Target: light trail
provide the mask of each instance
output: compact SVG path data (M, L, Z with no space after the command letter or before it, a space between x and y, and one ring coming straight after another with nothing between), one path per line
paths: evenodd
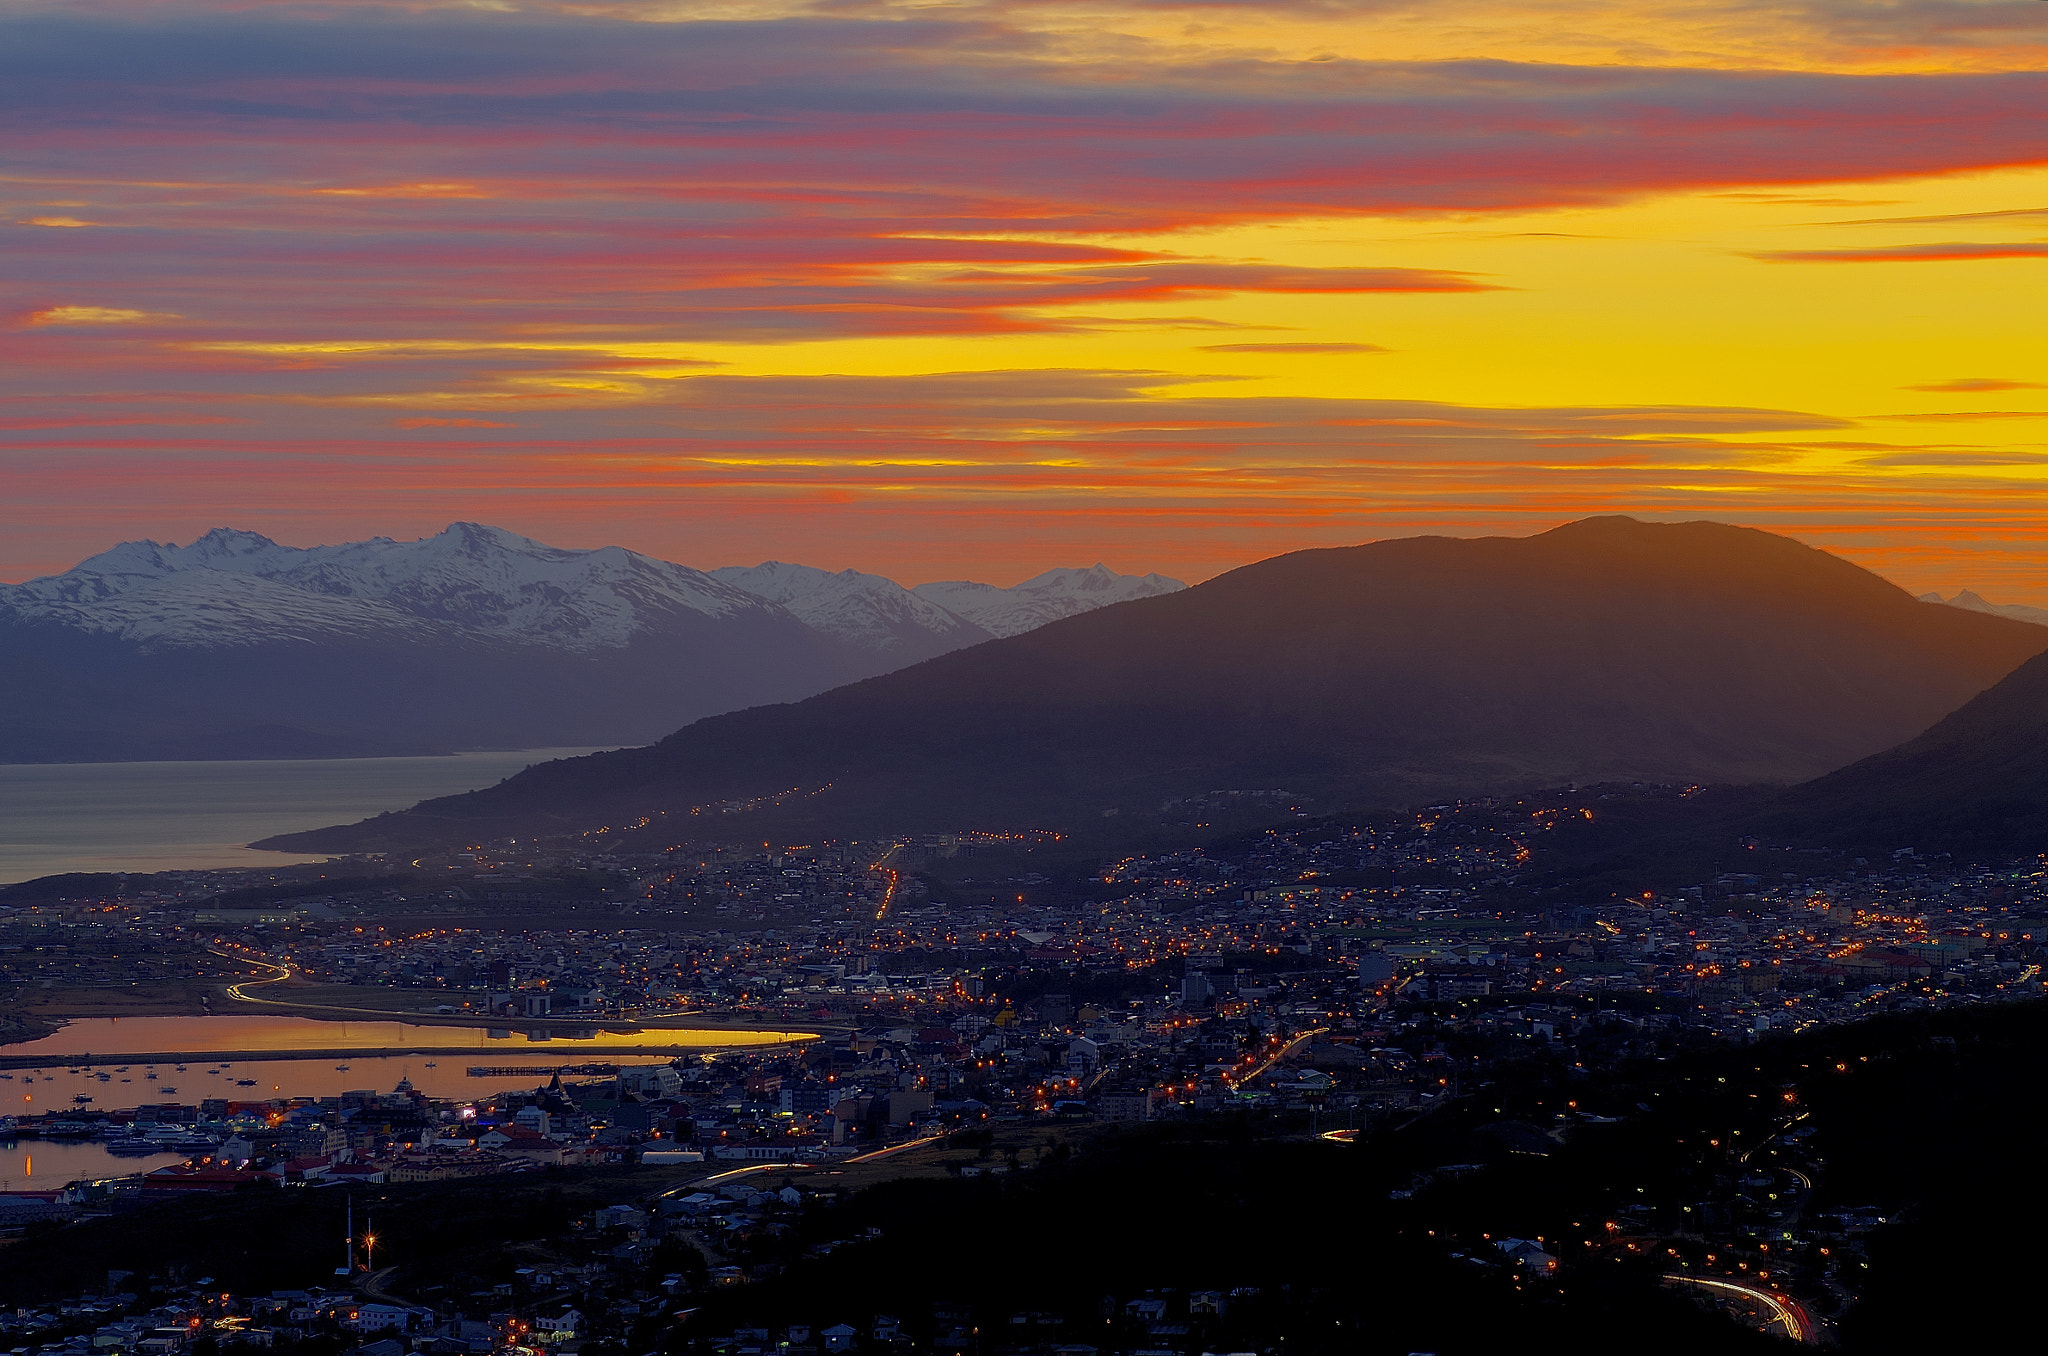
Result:
M1781 1326L1788 1337L1795 1341L1811 1344L1818 1340L1810 1325L1804 1321L1791 1302L1767 1290L1735 1282L1668 1274L1662 1278L1668 1283L1699 1288L1740 1297L1763 1305L1773 1316L1774 1323Z
M900 873L886 864L907 845L907 840L899 840L872 863L868 869L872 872L885 873L889 879L884 894L875 914L875 921L882 921L886 916L892 904L900 883Z
M945 1136L934 1135L852 1157L843 1161L850 1164L874 1161L911 1149L936 1142Z
M253 997L243 992L244 987L275 984L291 978L293 973L289 966L243 956L237 956L209 948L209 953L237 963L255 966L275 972L267 977L247 980L226 987L225 992L232 1000L255 1003L273 1003L277 1001ZM279 1004L286 1006L302 1006L293 1004Z
M702 1179L703 1183L707 1184L748 1174L795 1166L799 1166L783 1160L752 1164L718 1173Z
M1223 1082L1234 1088L1248 1083L1267 1072L1274 1064L1291 1055L1304 1044L1327 1032L1330 1028L1317 1028L1298 1036L1280 1049L1274 1052L1254 1068L1240 1076L1223 1075Z

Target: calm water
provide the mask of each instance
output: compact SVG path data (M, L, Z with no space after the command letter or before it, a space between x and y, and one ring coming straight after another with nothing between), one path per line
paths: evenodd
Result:
M144 1173L169 1164L185 1161L185 1154L110 1155L96 1144L0 1140L0 1191L55 1190L74 1180Z
M487 1028L421 1026L396 1022L330 1022L310 1018L228 1015L205 1017L152 1017L78 1020L40 1041L0 1047L4 1056L48 1056L44 1066L0 1071L0 1111L27 1115L74 1108L79 1094L93 1098L88 1109L118 1112L144 1103L335 1096L351 1090L391 1091L402 1078L434 1098L458 1100L544 1083L561 1064L661 1062L653 1057L606 1057L608 1048L663 1045L679 1050L731 1049L790 1040L791 1033L647 1028L637 1035L606 1032L536 1041L516 1032L495 1034ZM96 1144L24 1140L0 1142L0 1190L56 1186L75 1178L134 1173L182 1159L177 1154L148 1159L108 1155ZM72 1073L66 1055L219 1050L313 1050L350 1050L346 1056L237 1062L223 1065L201 1059L105 1065ZM531 1075L469 1076L472 1065L533 1070ZM472 1052L430 1057L410 1052L429 1048Z
M419 800L488 787L532 764L596 751L576 748L470 753L444 757L26 765L0 765L0 884L73 871L135 872L239 866L269 866L322 859L248 850L243 844L275 834L322 827L408 807Z

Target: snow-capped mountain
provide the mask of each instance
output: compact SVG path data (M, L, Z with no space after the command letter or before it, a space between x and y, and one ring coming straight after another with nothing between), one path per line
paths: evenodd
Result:
M296 548L247 531L216 529L186 547L146 541L122 543L63 574L0 587L0 762L417 752L441 749L647 742L708 714L801 698L990 639L995 629L879 576L776 563L706 572L615 547L564 550L494 527L460 522L429 538ZM1011 591L964 584L1004 634L1126 596L1136 581L1098 571L1056 571ZM1093 583L1050 586L1051 605L1026 592L1059 576L1085 577Z
M1937 603L1992 615L2002 616L2039 625L2048 625L2048 609L2019 604L1993 604L1971 590L1962 590L1954 598L1944 599L1937 591L1919 595L1920 601Z
M1088 569L1063 568L1050 570L1007 589L963 580L919 584L912 592L972 622L998 638L1016 635L1060 619L1115 603L1176 592L1187 586L1181 581L1154 573L1141 576L1120 575L1100 563Z
M919 658L989 639L993 633L884 577L847 569L835 573L815 567L770 561L753 567L724 567L710 572L712 578L782 607L813 628L878 652L918 653Z
M577 651L626 646L680 612L715 619L764 610L760 599L703 573L619 548L565 551L494 527L458 522L435 536L407 543L381 538L335 546L288 548L254 533L218 528L184 548L147 541L124 543L60 575L0 589L0 605L27 619L57 623L143 645L208 648L404 634L426 636L452 628L476 637L518 641Z

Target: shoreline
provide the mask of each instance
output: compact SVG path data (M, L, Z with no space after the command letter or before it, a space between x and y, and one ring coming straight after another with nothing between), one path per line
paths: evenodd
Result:
M476 1058L499 1052L473 1046L435 1045L434 1029L505 1030L527 1038L517 1049L522 1057L536 1057L553 1062L585 1062L613 1057L643 1058L804 1045L827 1038L815 1023L797 1027L709 1015L644 1021L555 1018L530 1018L498 1025L491 1017L472 1014L414 1014L374 1009L350 1009L246 1000L250 1007L274 1008L264 1012L173 1002L146 1004L151 1010L122 1013L10 1014L0 1017L0 1069L13 1070L62 1064L68 1067L135 1062L259 1061L417 1055L436 1058ZM386 1046L352 1045L313 1049L76 1052L34 1051L23 1048L58 1033L74 1020L169 1017L222 1017L234 1015L307 1019L340 1023L374 1021L421 1029L419 1042ZM578 1031L642 1037L639 1044L590 1047L579 1043ZM780 1039L698 1042L664 1039L666 1033L741 1037L752 1034Z
M244 1063L411 1057L481 1060L512 1057L514 1050L489 1050L470 1046L448 1047L424 1045L352 1046L323 1049L279 1049L198 1051L129 1051L109 1053L0 1053L0 1070L38 1069L61 1065L69 1069L110 1065L219 1062ZM785 1039L733 1045L691 1045L650 1043L644 1046L543 1050L532 1046L514 1047L519 1057L539 1059L535 1071L546 1071L545 1065L612 1062L621 1058L667 1058L682 1054L765 1049L806 1044L822 1038L815 1032L776 1032Z
M600 1014L513 1018L474 1012L436 1013L407 1009L301 1002L263 996L273 983L248 979L214 984L196 997L147 997L103 1008L79 1001L54 1005L49 1010L0 1013L0 1050L49 1037L73 1021L167 1017L272 1016L339 1022L379 1021L426 1028L485 1028L551 1035L574 1031L603 1031L621 1035L646 1034L655 1041L663 1031L787 1032L793 1028L785 1023L711 1012L662 1014L639 1018ZM801 1022L801 1029L808 1034L845 1027L847 1022ZM275 990L286 993L298 991L286 984Z
M0 1014L0 1048L37 1041L53 1035L68 1024L68 1018L46 1014L17 1013Z

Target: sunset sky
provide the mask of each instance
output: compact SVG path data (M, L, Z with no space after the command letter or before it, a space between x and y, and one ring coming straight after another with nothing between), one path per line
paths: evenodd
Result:
M313 4L9 0L0 17L0 580L53 572L126 537L182 541L224 524L298 543L430 534L456 518L496 523L563 546L619 544L702 567L775 558L922 579L1014 580L1052 565L1094 563L1197 579L1282 550L1420 533L1522 533L1595 512L1722 519L1783 531L1849 556L1913 590L1975 588L1997 601L2048 603L2048 5L2038 0L1126 0Z

